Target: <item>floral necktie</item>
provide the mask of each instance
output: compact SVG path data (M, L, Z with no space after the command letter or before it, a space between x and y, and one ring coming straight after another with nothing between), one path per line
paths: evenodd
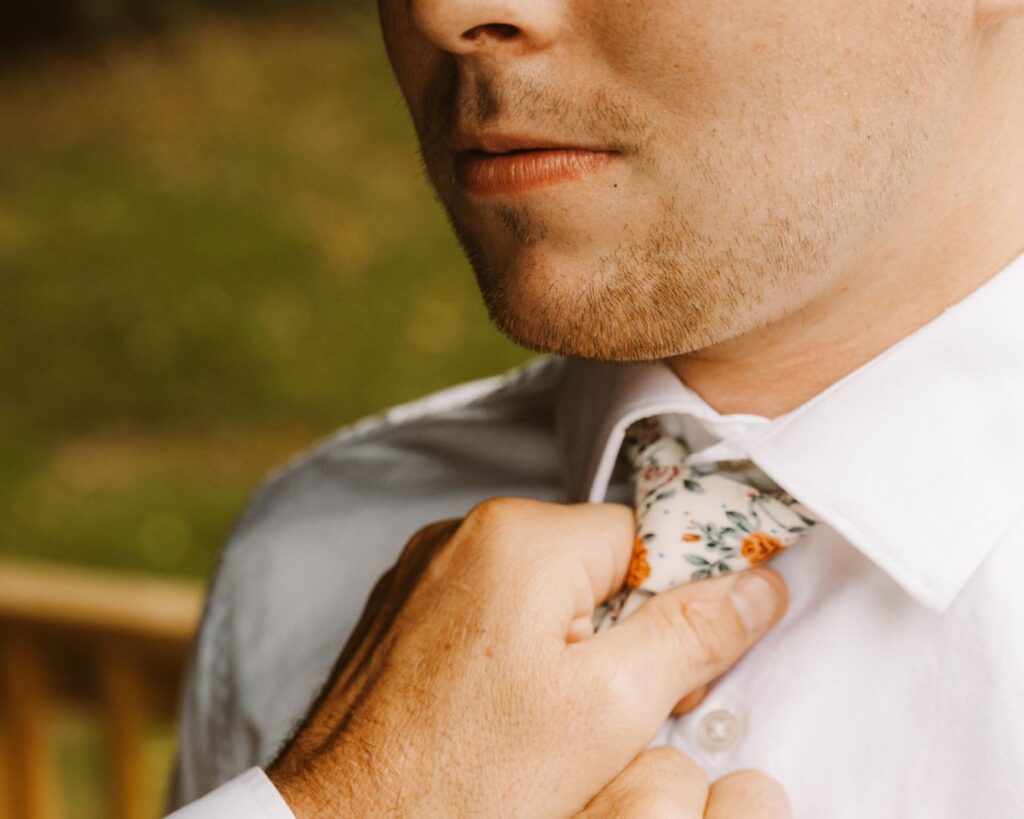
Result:
M631 562L623 589L594 612L595 631L605 629L627 616L653 594L681 584L747 568L764 562L796 542L815 522L805 508L776 486L749 461L721 461L706 465L686 466L689 450L683 436L670 433L678 416L644 418L628 427L622 449L632 466L637 530ZM755 484L768 484L774 488L759 489Z

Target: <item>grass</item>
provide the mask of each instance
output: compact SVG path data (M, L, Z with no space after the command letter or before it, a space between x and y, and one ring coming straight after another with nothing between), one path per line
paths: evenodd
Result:
M0 263L5 296L0 302L0 515L0 554L196 577L206 575L235 517L265 470L344 422L443 386L503 369L526 357L487 324L472 277L425 182L400 96L391 79L373 18L356 12L303 20L195 17L158 38L108 43L82 56L28 58L0 75Z

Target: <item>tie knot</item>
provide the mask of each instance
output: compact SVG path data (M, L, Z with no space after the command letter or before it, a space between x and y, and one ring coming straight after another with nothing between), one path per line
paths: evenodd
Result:
M627 615L647 596L686 582L708 578L763 563L794 544L815 522L807 512L748 460L687 464L691 452L683 432L682 416L657 416L638 420L627 429L622 450L630 462L633 480L637 531L624 591L603 607L594 621L603 628ZM759 474L770 488L750 477Z
M785 491L749 459L740 457L734 448L721 442L693 454L693 448L687 440L685 428L685 417L681 415L646 416L627 427L621 451L622 457L628 462L634 475L654 466L688 468L698 475L717 473L731 477L762 493L792 501Z
M682 560L666 580L672 585L687 579L700 579L761 563L793 544L814 522L809 513L749 460L732 460L688 465L690 453L678 415L645 418L629 427L624 447L631 463L639 540L645 544L658 544L662 552L679 554L679 548L671 544L687 544ZM690 569L688 578L681 570Z

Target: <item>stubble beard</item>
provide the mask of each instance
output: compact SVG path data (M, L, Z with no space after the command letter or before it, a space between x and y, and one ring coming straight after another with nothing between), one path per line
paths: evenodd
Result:
M766 312L766 293L782 294L794 286L789 265L769 266L764 260L780 261L778 248L760 259L751 259L735 247L721 248L716 239L696 231L677 202L662 202L662 215L645 237L621 243L616 249L554 281L543 271L504 271L491 260L478 238L448 208L449 220L470 263L489 316L502 333L521 346L540 352L607 361L642 361L666 358L696 351L755 328ZM520 234L543 235L544 225L532 225L528 212L510 210L507 221L514 220ZM530 279L535 275L545 280L539 285Z
M764 313L767 294L777 295L793 287L795 245L801 245L804 265L815 260L806 258L807 242L785 241L790 225L763 226L762 237L702 233L687 216L687 206L675 198L663 198L645 234L623 225L618 246L598 257L581 247L578 257L590 260L550 270L508 270L445 198L438 195L452 227L470 263L492 322L518 345L540 352L611 361L638 361L659 359L699 350L753 328ZM443 134L451 129L453 111L481 125L497 118L506 105L527 122L550 122L552 115L572 117L580 134L624 136L635 149L637 162L654 162L645 146L657 142L638 105L630 108L612 94L594 92L588 104L529 88L506 85L500 97L489 83L478 78L472 88L458 89L445 108L424 122L419 141L426 170L443 166ZM539 247L549 238L549 226L528 208L489 204L489 221L496 224L515 247ZM706 179L720 178L706 158L695 173Z

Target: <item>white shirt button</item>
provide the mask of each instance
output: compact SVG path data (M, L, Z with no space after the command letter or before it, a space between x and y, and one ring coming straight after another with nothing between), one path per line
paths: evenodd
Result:
M719 708L707 712L700 720L697 732L698 742L708 751L723 751L733 748L740 739L743 732L741 720L733 711L723 708Z

